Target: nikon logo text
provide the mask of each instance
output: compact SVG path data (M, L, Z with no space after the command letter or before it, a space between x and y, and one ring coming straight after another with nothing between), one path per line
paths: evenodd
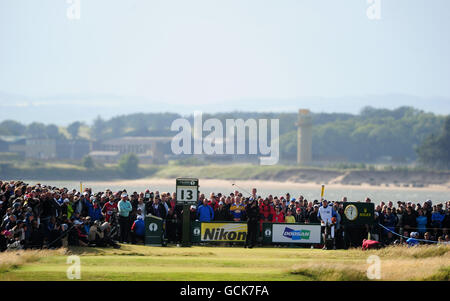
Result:
M227 231L223 228L216 228L218 229L212 228L214 229L206 229L203 238L204 241L209 241L207 240L214 241L245 241L247 233L246 232L228 231Z

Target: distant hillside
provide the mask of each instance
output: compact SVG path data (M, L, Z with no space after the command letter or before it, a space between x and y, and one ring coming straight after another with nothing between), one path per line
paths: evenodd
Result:
M0 120L12 119L27 124L34 122L50 122L60 125L66 125L75 121L81 121L91 124L99 114L105 120L122 114L171 112L183 115L190 115L196 110L209 113L240 111L273 112L295 112L301 108L308 108L313 112L358 114L366 106L381 108L393 109L403 106L410 106L428 112L439 114L450 114L450 99L437 97L423 98L405 95L377 95L354 97L325 98L317 97L306 97L295 99L239 99L222 102L215 102L199 105L194 105L180 101L176 104L170 103L155 99L148 99L141 97L110 95L89 95L85 94L71 95L63 95L47 97L30 97L22 95L10 94L0 92Z
M313 157L314 161L331 162L399 163L411 163L417 160L416 148L431 134L437 135L442 132L445 116L426 112L410 107L402 107L392 110L366 107L359 114L337 113L312 113L313 125ZM10 135L49 138L66 139L68 134L72 137L81 136L95 140L103 140L126 136L172 136L177 134L170 130L171 123L182 115L175 113L136 113L134 114L122 114L106 120L102 115L96 118L91 126L72 123L68 128L57 128L53 123L53 118L46 120L46 124L40 123L33 123L27 126L13 121L0 122L0 135L6 136ZM295 123L297 119L297 113L251 112L234 112L211 114L204 114L203 119L216 118L225 123L225 119L279 119L280 129L280 158L282 162L292 162L296 161L297 143L297 129ZM186 117L192 121L192 115Z

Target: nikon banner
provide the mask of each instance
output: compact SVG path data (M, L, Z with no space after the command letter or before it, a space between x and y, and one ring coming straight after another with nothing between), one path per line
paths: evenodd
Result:
M320 225L291 224L285 223L263 223L263 241L265 244L278 243L306 244L312 244L321 243L321 229Z
M192 241L195 242L245 242L247 234L247 223L231 222L225 222L221 223L211 222L194 222L192 226Z

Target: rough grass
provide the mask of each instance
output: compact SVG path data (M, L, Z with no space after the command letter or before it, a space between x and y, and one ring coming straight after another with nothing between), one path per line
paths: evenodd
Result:
M189 280L252 281L276 281L280 280L295 281L305 280L310 281L326 281L330 280L349 281L367 280L368 256L379 255L381 264L381 280L433 280L448 281L450 273L450 246L422 246L414 248L400 247L391 247L379 250L363 251L359 249L325 251L314 249L286 248L263 248L245 249L241 247L194 247L188 248L166 247L151 247L132 245L122 245L120 249L106 248L75 248L55 250L9 252L0 254L0 280L67 280L66 271L69 266L66 262L68 255L79 255L81 262L82 280L157 280L164 281L168 280L183 281Z
M349 268L348 266L341 264L335 264L331 266L328 264L307 264L309 265L298 266L294 266L289 272L290 274L297 275L301 275L306 277L310 280L317 281L359 281L368 280L365 272L354 268Z
M416 247L398 246L392 246L382 249L375 251L370 251L368 252L373 253L381 257L392 257L411 258L424 259L422 258L438 257L443 256L450 255L450 245L421 245Z
M450 266L446 266L441 268L434 274L426 278L424 278L424 280L433 281L450 281Z
M9 251L0 253L0 274L16 269L25 264L39 261L42 258L49 256L60 256L68 253L66 249L58 249L56 250L29 250L25 251L23 250L13 251Z

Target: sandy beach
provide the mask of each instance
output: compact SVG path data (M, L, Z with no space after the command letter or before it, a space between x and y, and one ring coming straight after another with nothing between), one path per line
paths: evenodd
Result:
M303 183L288 181L282 182L278 181L258 180L238 180L204 179L199 178L200 187L210 188L213 187L226 187L228 186L232 188L232 184L234 183L246 189L266 187L270 187L274 189L319 189L322 185L313 182ZM450 187L447 185L430 185L426 187L407 187L391 185L387 186L381 186L365 184L357 185L349 185L334 183L330 184L326 184L325 186L330 189L349 190L379 190L386 191L393 190L397 191L401 190L408 191L433 191L450 192ZM123 185L124 187L135 186L144 186L149 185L154 187L175 185L175 179L147 178L143 179L108 181L99 181L89 182L90 185L109 187L107 185Z

